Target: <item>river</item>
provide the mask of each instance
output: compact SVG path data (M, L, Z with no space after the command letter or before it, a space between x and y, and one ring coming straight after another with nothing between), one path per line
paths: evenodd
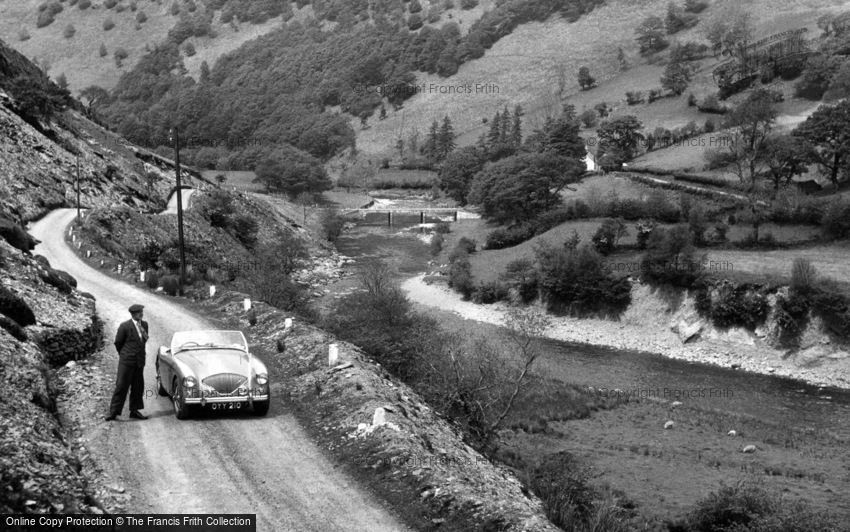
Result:
M850 391L822 388L791 379L743 372L711 365L674 360L659 355L547 340L537 370L563 381L604 390L607 394L617 393L671 400L678 400L689 406L753 417L768 423L791 428L828 432L850 442ZM368 215L340 237L336 245L341 253L355 260L355 264L376 259L387 261L404 277L414 276L427 270L431 257L427 243L428 229L418 225L418 215L394 218L392 227L387 226L387 215L375 213Z

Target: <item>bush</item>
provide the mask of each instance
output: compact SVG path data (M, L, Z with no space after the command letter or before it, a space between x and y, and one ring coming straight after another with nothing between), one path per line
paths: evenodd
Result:
M811 305L807 296L800 291L792 289L786 296L781 296L777 298L775 310L775 321L777 325L778 333L778 339L782 345L795 345L806 326Z
M80 10L84 10L89 8L91 5L91 1L89 0L80 0L77 5Z
M684 288L691 288L702 276L702 259L695 261L693 251L691 236L688 226L680 225L669 229L659 227L652 231L647 241L647 250L641 260L642 279L646 282L653 285L668 285Z
M434 227L434 232L442 234L447 234L451 232L451 225L447 222L437 222Z
M14 321L19 325L23 327L36 324L36 320L33 312L27 303L10 289L4 286L0 285L0 313Z
M19 29L18 36L19 41L26 41L30 39L31 37L30 33L24 28L20 30Z
M825 289L821 288L813 292L811 299L811 303L813 312L816 316L820 317L827 329L834 334L842 338L850 337L850 302L848 298L835 289Z
M409 30L414 31L419 29L423 26L423 22L421 17L418 13L414 13L409 16L408 21L408 26Z
M752 330L764 321L769 311L769 307L766 296L751 285L744 284L737 286L724 285L720 288L717 297L712 299L710 317L715 326L722 328L727 328L735 326L742 326Z
M460 0L460 5L461 9L466 10L472 9L478 5L478 0Z
M660 87L655 89L651 89L648 94L648 103L652 103L664 97L664 91Z
M474 287L471 294L471 300L477 304L492 304L507 299L508 295L508 290L506 286L499 282L489 282L480 284Z
M536 251L539 276L540 295L548 310L555 313L584 314L594 313L603 314L619 314L627 307L631 300L631 286L627 278L615 278L603 268L602 257L591 247L583 245L573 249L564 247L554 248L548 245L542 245Z
M15 338L20 341L25 341L29 338L26 332L16 321L10 319L3 315L0 315L0 328L5 330Z
M625 224L620 220L609 219L605 220L592 237L592 241L597 251L603 255L608 255L613 252L620 238L627 235L627 230Z
M161 283L163 288L163 292L171 296L177 296L179 292L179 280L178 276L174 275L167 275L161 278Z
M464 299L469 299L475 287L474 286L468 254L461 249L455 248L455 251L460 251L451 262L449 270L449 287L460 293Z
M697 100L696 96L692 93L691 92L688 96L687 100L687 104L689 107L693 107L697 105Z
M545 458L534 470L528 486L542 501L548 518L554 524L564 530L580 530L582 523L587 521L592 513L595 494L589 483L590 476L588 470L581 466L573 455L566 451L560 451Z
M438 255L442 250L444 242L444 238L442 233L436 232L432 237L430 243L430 255L434 256Z
M36 24L37 28L45 27L51 24L55 21L54 14L49 11L43 11L38 14Z
M724 105L721 105L717 96L713 94L703 99L702 103L698 104L697 107L700 112L716 114L724 114L728 112L728 108Z
M115 7L119 1L115 0L104 0L103 4L106 9L111 9Z
M644 102L645 100L643 91L627 91L626 94L627 105L636 105Z
M538 294L538 274L533 261L527 258L520 258L512 261L506 266L506 270L499 277L509 291L513 291L522 303L527 304L536 299Z
M115 23L114 22L111 18L106 18L103 23L103 27L104 31L108 31L114 28L115 27Z
M455 250L461 250L466 253L469 254L475 253L477 246L476 242L466 237L461 237L456 245Z
M146 270L145 281L147 287L154 290L159 286L159 276L155 270L149 270Z
M812 532L830 530L838 530L842 528L835 517L825 512L815 509L801 501L788 501L752 481L742 481L733 486L725 486L699 502L683 522L672 524L670 530L686 530L698 532L728 531L745 532L769 532L773 531L802 532Z
M841 239L850 237L850 201L846 200L837 200L830 203L823 215L821 221L821 228L825 237L832 239Z
M139 23L145 23L148 19L148 17L144 11L138 11L135 18L138 24Z
M109 54L106 46L105 43L101 43L98 52L100 57L104 57Z
M815 268L808 259L801 258L795 258L792 265L791 281L790 285L792 290L805 293L809 291L814 286L817 276L817 272Z
M324 237L330 242L335 242L341 234L345 225L346 221L345 217L336 209L325 209L322 214L320 220Z
M73 24L67 24L63 31L63 35L65 39L71 38L75 35L76 31L75 26L74 28Z
M124 59L126 59L129 55L128 51L122 47L118 47L114 52L114 58L116 65L120 68Z
M259 223L252 217L245 214L238 214L233 217L230 225L234 236L239 242L249 250L254 248L257 242L258 237Z

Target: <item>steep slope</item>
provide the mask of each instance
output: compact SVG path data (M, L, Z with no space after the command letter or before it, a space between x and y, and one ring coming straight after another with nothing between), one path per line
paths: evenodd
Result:
M609 0L573 23L556 16L542 22L525 23L495 44L483 57L463 64L455 75L444 79L418 71L413 86L421 88L398 110L389 110L385 120L370 119L365 130L352 118L358 149L373 156L390 156L398 138L407 140L415 130L423 138L432 122L448 115L454 124L460 146L474 143L490 126L483 121L506 106L511 110L519 103L525 111L524 134L540 126L545 116L557 114L564 103L574 104L579 113L604 101L614 108L614 114L636 114L650 130L660 125L671 129L695 120L705 121L707 117L686 104L687 93L680 98L668 98L650 105L628 106L625 101L625 91L646 91L660 86L664 63L652 64L637 53L634 29L649 15L664 17L669 1ZM814 2L753 0L741 7L751 13L757 39L792 28L809 27L813 36L819 34L815 22L822 13L838 10L847 3L837 0L819 0ZM699 15L700 25L668 37L671 43L692 41L706 42L702 34L706 22L726 5L736 3L719 0ZM717 90L710 73L717 60L708 58L687 90L701 96ZM580 66L587 66L600 85L588 91L579 90L577 75ZM630 68L622 72L617 57L620 46L624 50Z

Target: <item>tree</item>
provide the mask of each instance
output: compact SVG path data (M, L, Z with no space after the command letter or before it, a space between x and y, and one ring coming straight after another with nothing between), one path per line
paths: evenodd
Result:
M73 24L70 24L66 25L63 31L63 36L68 39L69 39L75 36L76 30Z
M629 115L603 122L597 132L599 140L598 156L600 160L608 155L609 164L614 167L619 167L622 163L632 159L637 156L640 145L644 138L640 131L643 126L635 116Z
M842 60L840 57L817 53L811 55L807 60L802 77L795 86L795 95L816 101L821 99L830 86L833 78L842 66Z
M756 189L758 179L764 167L764 157L766 153L767 139L774 126L777 115L776 103L777 95L772 91L760 89L751 93L746 100L733 109L728 115L725 125L729 132L729 141L724 148L731 157L733 168L745 192Z
M456 200L462 205L466 204L470 186L474 176L482 169L485 160L482 153L474 147L467 146L454 151L448 155L441 168L438 176L441 189L446 192L448 196Z
M704 28L704 34L711 44L716 54L723 52L732 53L753 39L754 27L752 21L752 15L748 12L742 10L739 5L732 3L726 5L707 22Z
M64 73L60 73L58 77L57 75L56 81L56 85L61 89L67 91L69 84L69 83L65 74Z
M501 115L498 110L490 122L490 126L487 138L488 140L488 145L492 147L496 146L500 142L501 126Z
M499 144L505 145L509 143L509 135L511 124L511 117L510 112L506 105L501 116L500 121Z
M105 43L101 43L99 47L99 55L100 57L104 57L109 54L106 46Z
M625 71L629 68L629 64L625 53L622 47L618 47L617 60L619 64L621 71Z
M323 191L331 189L333 184L319 161L307 153L292 147L283 147L260 162L255 171L256 175L255 181L265 184L268 191L281 191L294 198L303 193L317 194Z
M210 68L206 60L201 62L200 68L199 81L201 84L205 84L209 83L210 79Z
M439 146L440 124L434 119L430 127L427 139L422 149L423 154L431 161L437 160L439 152Z
M789 135L776 135L767 137L764 150L764 158L768 171L768 178L773 182L774 196L780 187L790 184L794 176L803 174L808 170L807 161L810 157L810 148L802 138Z
M580 123L576 116L574 106L565 106L561 114L557 119L547 120L543 127L542 151L551 152L562 157L578 160L583 160L586 154L585 141L579 136Z
M71 98L67 90L61 88L51 82L44 76L23 74L15 77L9 82L7 89L14 99L21 114L32 120L46 119L63 110L70 104Z
M438 160L442 161L456 148L455 140L456 136L453 129L449 116L445 116L439 130L437 138L437 152Z
M822 105L804 122L795 129L792 134L796 137L804 139L812 146L811 158L830 179L836 187L841 178L850 175L850 100L844 100L835 105Z
M641 24L635 29L636 38L641 54L646 55L660 51L667 47L669 43L665 38L665 26L663 20L656 16L650 16L643 20Z
M662 87L672 92L678 96L682 94L687 88L691 80L691 74L690 69L686 63L679 61L674 61L669 63L665 69L664 73L660 80Z
M552 153L526 153L509 157L486 165L473 179L468 197L469 202L481 206L485 217L501 223L506 223L526 220L555 207L561 203L560 191L567 185L578 181L584 173L584 164L579 160L562 157Z
M687 12L681 7L672 2L668 2L665 24L666 29L668 34L673 34L685 29L692 27L698 23L699 19L691 13Z
M522 142L522 122L523 110L521 106L516 104L513 115L513 122L511 127L510 140L509 138L510 143L514 148L518 148Z
M832 77L830 81L829 86L823 96L824 102L833 102L850 96L850 60L845 60Z
M81 90L79 94L80 98L86 100L86 109L88 114L90 115L94 114L99 106L109 101L109 93L103 88L95 85L91 85Z
M590 70L587 66L583 66L579 68L578 77L578 82L582 90L587 90L594 87L596 85L596 81L594 77L590 74Z

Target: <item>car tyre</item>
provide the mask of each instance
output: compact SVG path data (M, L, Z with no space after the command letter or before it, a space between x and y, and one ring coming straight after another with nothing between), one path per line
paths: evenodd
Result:
M263 401L253 401L253 414L256 416L265 416L268 412L270 405L270 399Z
M179 420L186 420L189 416L189 405L186 404L183 388L175 379L173 390L172 397L176 418Z
M158 391L158 395L163 397L167 397L169 395L166 389L164 387L160 376L157 372L156 378Z

